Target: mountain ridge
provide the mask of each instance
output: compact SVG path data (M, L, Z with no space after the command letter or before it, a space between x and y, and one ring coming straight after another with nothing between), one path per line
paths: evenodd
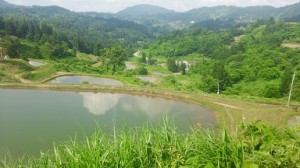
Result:
M135 16L133 15L147 16L152 15L163 14L172 13L176 11L171 10L158 6L147 4L139 4L141 5L136 5L129 7L126 8L116 13L118 15Z
M231 23L227 25L237 25L241 23L248 23L257 20L267 20L272 17L276 19L286 20L299 21L300 11L300 2L282 7L264 6L253 6L243 7L220 5L220 6L196 8L185 12L178 12L158 6L146 4L137 5L126 8L116 13L83 12L74 12L58 6L25 6L15 5L8 3L4 0L0 0L0 14L4 15L8 13L8 10L12 9L23 15L33 15L37 13L44 15L52 16L60 14L61 15L70 15L74 16L81 15L93 17L110 18L116 18L137 23L146 27L150 26L158 27L166 30L187 28L191 26L202 25L198 23L214 20L218 20L234 22L235 24Z

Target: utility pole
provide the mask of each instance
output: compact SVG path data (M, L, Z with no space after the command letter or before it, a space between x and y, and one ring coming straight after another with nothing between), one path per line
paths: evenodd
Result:
M217 95L221 94L220 93L220 86L219 81L218 79L217 84L218 88Z
M4 60L4 56L5 57L3 52L3 48L1 46L0 48L0 61Z
M295 69L294 72L291 84L288 98L287 107L289 107L290 103L291 96L294 82L295 77L296 73Z

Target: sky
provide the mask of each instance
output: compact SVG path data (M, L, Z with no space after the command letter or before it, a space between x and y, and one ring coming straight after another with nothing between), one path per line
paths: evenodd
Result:
M24 5L28 6L35 5L43 6L56 5L66 8L73 11L80 12L86 12L90 11L99 12L106 12L115 13L119 11L128 7L140 4L149 4L159 6L181 12L189 10L195 8L211 6L224 5L231 5L243 7L248 6L264 5L268 5L276 7L280 7L291 4L299 2L300 0L6 0L7 2L18 5Z

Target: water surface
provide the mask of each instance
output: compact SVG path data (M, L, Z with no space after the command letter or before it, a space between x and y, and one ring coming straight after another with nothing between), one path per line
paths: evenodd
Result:
M123 84L123 83L117 80L106 78L94 77L88 76L84 76L74 75L72 76L64 76L58 77L50 81L49 82L49 83L58 84L82 84L86 82L89 84L109 85L122 86Z
M147 82L154 83L156 80L156 78L151 77L147 77L139 76L141 77L137 77L141 80Z
M90 135L94 133L95 129L99 128L106 133L111 133L114 127L121 130L125 125L129 128L138 126L142 126L149 122L156 125L162 122L162 116L168 115L171 119L172 117L179 130L184 132L189 131L190 127L196 124L200 124L204 127L212 127L215 123L215 119L213 113L197 105L167 99L123 94L97 93L83 92L79 93L73 92L45 91L41 90L26 90L0 89L0 158L9 154L13 157L19 157L25 154L35 155L39 154L40 150L45 151L52 148L54 142L60 142L68 140L76 134L79 139L86 135Z
M45 64L40 62L34 61L29 61L28 63L33 66L37 67L42 66L46 65Z

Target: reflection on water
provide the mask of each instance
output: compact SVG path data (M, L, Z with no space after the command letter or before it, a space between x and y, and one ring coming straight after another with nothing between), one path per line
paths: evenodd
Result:
M121 111L127 112L131 112L140 111L144 113L149 117L152 118L160 116L163 114L166 114L170 112L172 107L176 106L175 102L173 101L168 101L164 99L160 98L152 98L144 96L137 96L121 94L100 93L96 93L82 92L83 93L79 93L83 98L83 103L84 107L88 109L90 113L97 115L103 115L108 112L112 109L117 106L121 108Z
M147 82L154 83L156 80L156 78L150 77L144 77L140 76L142 77L137 77L141 80Z
M84 93L79 93L83 98L83 103L84 107L88 109L90 113L97 115L102 115L109 111L111 109L116 106L121 96L114 94L103 93L99 94L95 93L91 93L87 92L88 93L82 92Z
M214 123L214 117L212 112L194 104L191 104L183 102L154 97L140 96L121 94L99 93L89 93L83 92L79 93L83 99L83 106L87 109L89 113L105 117L109 116L113 116L111 120L115 120L117 117L119 123L134 123L139 121L148 122L146 121L156 122L156 123L160 121L162 117L167 115L173 117L173 119L177 121L177 123L181 123L182 128L189 129L190 126L196 124L200 124L204 127L211 127ZM141 118L141 116L145 116Z
M46 65L45 64L40 62L34 61L29 61L28 63L33 66L37 67L42 66Z

